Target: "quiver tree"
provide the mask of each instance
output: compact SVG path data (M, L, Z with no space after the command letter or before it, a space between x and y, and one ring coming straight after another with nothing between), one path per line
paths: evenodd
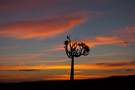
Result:
M71 57L71 67L70 80L73 81L74 79L74 57L76 57L76 58L81 56L82 55L87 56L89 54L90 50L88 46L84 43L80 42L77 42L71 41L70 36L71 35L67 36L67 40L64 42L65 48L64 46L66 54L70 59Z

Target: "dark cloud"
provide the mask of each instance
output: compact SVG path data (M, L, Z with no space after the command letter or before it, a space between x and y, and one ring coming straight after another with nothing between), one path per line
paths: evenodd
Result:
M19 71L42 71L39 69L19 69L21 70L16 70Z
M109 63L98 63L95 65L108 66L113 67L122 66L135 65L135 61L132 61L128 62L121 62Z
M134 69L127 69L124 71L135 71Z

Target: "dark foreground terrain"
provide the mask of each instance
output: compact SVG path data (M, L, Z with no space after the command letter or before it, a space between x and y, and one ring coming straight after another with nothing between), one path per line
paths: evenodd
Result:
M81 80L77 80L73 82L69 81L45 81L31 82L15 83L0 83L0 90L25 90L23 89L28 90L74 90L72 89L77 90L135 90L135 75L131 75L133 76L118 76L112 77L101 79L97 79Z

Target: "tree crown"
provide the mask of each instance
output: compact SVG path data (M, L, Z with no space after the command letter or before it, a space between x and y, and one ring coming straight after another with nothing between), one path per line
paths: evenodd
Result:
M76 57L81 57L79 56L83 55L87 56L89 54L90 50L90 49L86 44L81 42L77 42L71 41L70 36L71 35L67 36L67 40L65 41L64 42L65 47L64 47L67 55L69 58Z

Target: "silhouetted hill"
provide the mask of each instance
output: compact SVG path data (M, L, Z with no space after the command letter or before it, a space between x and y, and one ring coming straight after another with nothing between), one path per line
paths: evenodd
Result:
M37 90L37 89L44 90L74 90L72 89L79 90L135 90L135 83L134 85L135 79L135 75L130 75L132 76L116 76L100 79L95 79L79 80L75 80L74 82L68 81L44 81L30 82L14 83L0 83L0 90L21 90L19 89L23 90L25 89L28 90L34 90L32 89Z

